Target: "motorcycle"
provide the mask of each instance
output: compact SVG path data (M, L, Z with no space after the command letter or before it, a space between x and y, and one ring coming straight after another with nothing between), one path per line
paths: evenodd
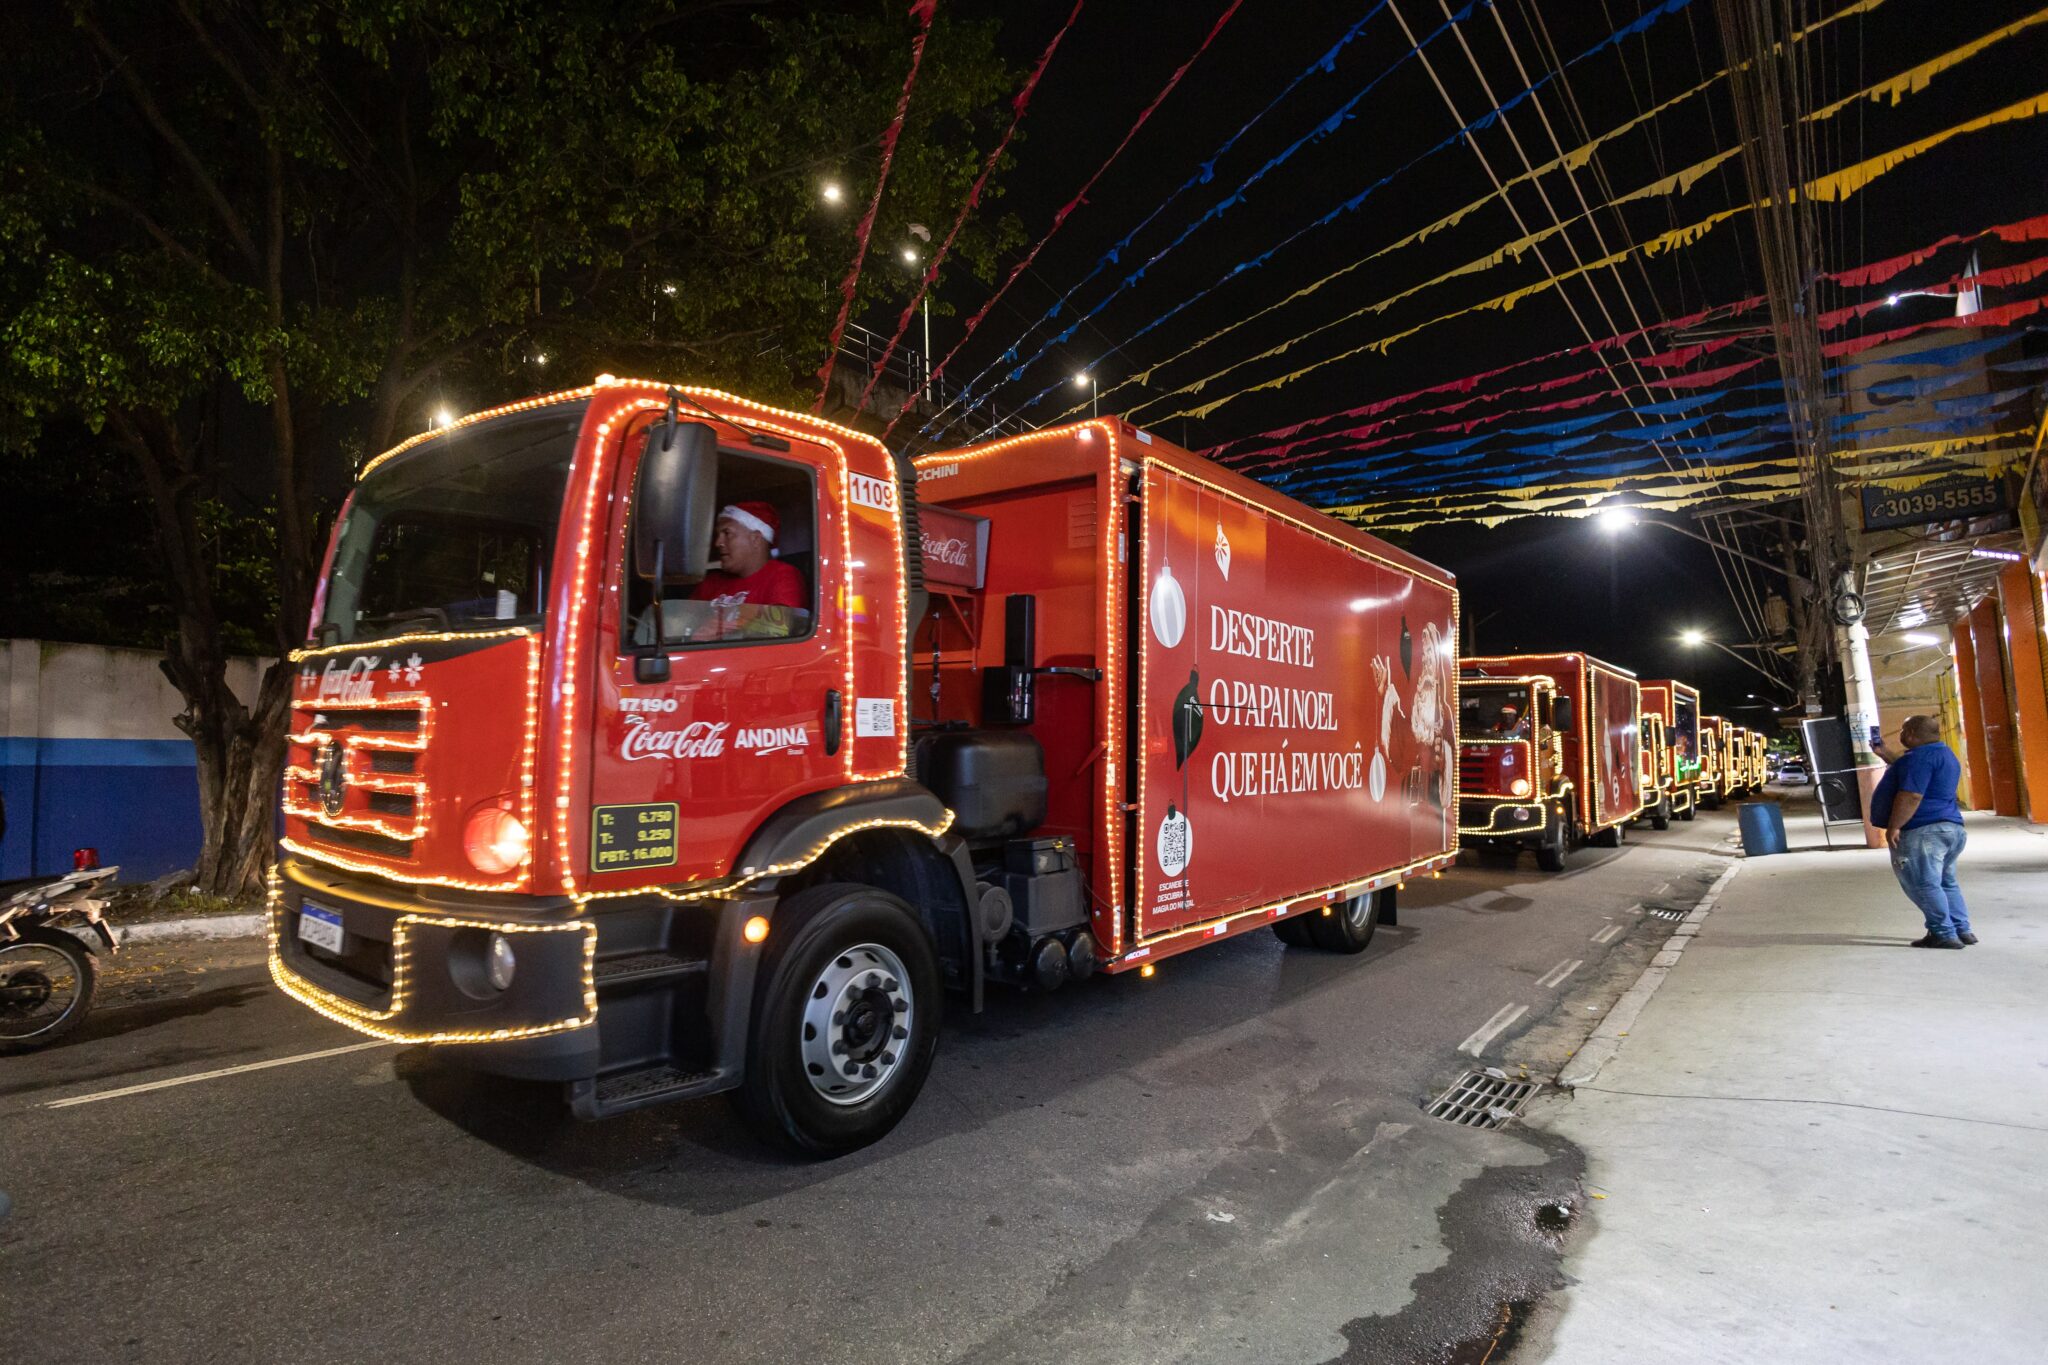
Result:
M0 884L0 1054L24 1052L52 1045L75 1030L88 1014L98 987L97 951L117 952L116 936L104 920L105 900L95 894L118 873L118 867L81 869L59 877ZM97 946L87 942L86 932L97 938Z

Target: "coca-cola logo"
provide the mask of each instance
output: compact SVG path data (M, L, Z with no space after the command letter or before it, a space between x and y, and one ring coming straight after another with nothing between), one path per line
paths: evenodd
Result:
M620 749L621 757L630 760L659 759L677 760L720 757L725 751L728 722L694 721L680 729L660 729L644 716L635 714L625 717L625 733Z
M348 705L374 699L374 675L378 662L378 656L356 656L347 666L342 666L339 660L328 660L319 677L318 700Z
M928 563L935 563L964 568L968 565L969 542L963 537L953 537L938 539L927 534L922 537L922 548L924 557Z

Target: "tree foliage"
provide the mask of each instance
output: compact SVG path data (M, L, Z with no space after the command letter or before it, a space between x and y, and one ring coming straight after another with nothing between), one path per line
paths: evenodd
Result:
M31 460L58 427L98 434L87 449L124 461L144 498L171 621L165 667L186 700L210 831L201 880L211 888L250 883L260 868L288 680L273 672L256 700L227 692L223 585L253 582L246 554L256 545L276 594L263 646L281 653L304 631L324 521L362 458L423 427L438 407L465 410L613 371L724 384L768 401L807 402L852 247L852 213L824 206L817 190L831 176L859 196L899 90L912 25L896 5L715 0L318 0L79 0L18 16L0 70L0 380L8 455ZM911 221L945 221L966 191L1010 85L988 24L936 25L876 231L883 244L901 239ZM954 260L979 274L1016 234L1013 224L983 220L963 236ZM908 282L879 263L863 279L864 300L901 296ZM237 519L235 562L222 573L222 526Z

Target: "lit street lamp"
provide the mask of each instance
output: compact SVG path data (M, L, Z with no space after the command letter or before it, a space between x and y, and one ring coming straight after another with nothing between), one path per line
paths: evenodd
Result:
M1076 386L1088 388L1091 394L1091 417L1099 417L1099 386L1096 377L1090 371L1084 371L1073 376Z
M1632 526L1654 526L1679 534L1756 565L1788 579L1795 585L1808 589L1813 586L1810 580L1784 566L1747 553L1731 544L1723 544L1692 530L1672 522L1639 517L1630 509L1617 507L1604 510L1597 515L1597 520L1602 529L1614 536Z
M1679 636L1679 642L1689 648L1695 648L1703 644L1711 645L1766 677L1776 686L1783 687L1782 681L1768 671L1727 645L1712 639L1703 630L1696 628L1686 628Z

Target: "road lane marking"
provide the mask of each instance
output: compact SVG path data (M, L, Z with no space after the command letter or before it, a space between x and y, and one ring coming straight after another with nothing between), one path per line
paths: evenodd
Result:
M1583 964L1583 959L1578 960L1566 960L1559 963L1536 982L1539 988L1549 989L1557 987Z
M1528 1011L1528 1005L1508 1005L1499 1010L1482 1026L1459 1045L1458 1051L1468 1053L1476 1057L1494 1038Z
M373 1048L396 1046L389 1042L375 1040L367 1042L291 1056L250 1063L46 1102L41 1108L58 1109L123 1097L261 1070L358 1052Z
M1598 944L1604 944L1610 941L1622 932L1623 926L1619 923L1611 923L1604 929L1592 936L1592 942Z

